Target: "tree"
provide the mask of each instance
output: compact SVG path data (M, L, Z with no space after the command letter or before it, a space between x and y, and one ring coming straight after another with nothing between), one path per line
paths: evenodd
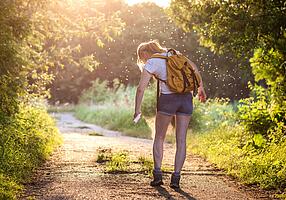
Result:
M286 15L285 2L280 0L272 0L268 1L264 0L255 1L251 0L238 0L226 1L222 0L214 1L207 0L199 1L173 0L170 7L169 12L173 19L182 27L187 31L193 30L197 32L200 38L201 44L209 48L216 53L230 53L241 59L249 60L253 75L257 82L262 81L266 82L266 88L253 89L254 99L249 99L244 102L247 109L243 107L241 115L248 116L241 120L246 120L246 126L251 129L252 124L261 123L260 129L263 133L278 132L280 131L286 134L285 127L286 121L285 117L286 111L286 38ZM260 118L256 117L261 111L265 117ZM269 128L268 124L275 124ZM257 121L248 121L252 118ZM277 126L279 130L273 129Z
M286 30L285 22L286 18L285 1L275 0L268 1L264 0L256 1L249 0L243 1L239 0L227 1L211 1L207 0L201 1L192 1L178 0L172 2L169 11L174 20L187 31L195 29L200 37L201 44L209 48L218 53L230 53L235 55L240 58L247 59L253 58L250 61L256 81L265 80L268 85L272 86L274 90L278 89L285 97L285 90L280 88L285 86L285 68ZM269 65L257 64L257 62L267 62L260 56L272 57L273 61L276 65L269 68ZM276 88L279 84L282 87ZM274 83L276 79L278 82Z
M62 102L75 102L75 97L79 97L82 91L89 86L90 82L95 79L95 75L91 73L99 64L101 59L97 52L104 47L108 41L111 41L121 33L124 25L119 17L119 13L117 11L117 7L121 5L121 1L115 0L102 2L85 0L80 3L80 4L76 1L68 7L64 3L59 10L57 5L52 6L47 10L51 13L45 17L47 17L49 21L56 21L62 33L60 34L68 34L67 36L63 36L61 40L56 32L46 32L52 36L45 41L50 45L45 47L47 51L51 51L53 55L57 55L52 63L56 66L51 70L55 77L52 84L47 87L51 90L51 94L54 98L50 101L54 102L58 100ZM60 27L65 27L64 29Z
M113 4L113 12L119 12L118 16L125 25L122 34L112 40L105 42L103 49L93 44L88 40L82 44L82 52L90 51L98 58L100 63L96 70L90 73L89 71L79 73L79 69L68 67L58 73L52 87L52 101L69 102L77 102L79 96L82 91L90 86L92 81L97 78L109 81L111 88L114 79L119 79L122 84L129 85L136 85L140 77L140 72L136 64L137 57L136 52L137 47L141 42L153 39L158 39L164 46L175 48L181 52L184 53L198 65L203 75L207 91L209 97L227 97L233 99L237 99L247 95L247 80L250 78L237 66L237 62L233 60L231 56L219 56L215 55L206 48L199 46L197 34L193 33L186 33L175 25L173 21L168 17L162 8L152 3L144 3L131 6L124 4ZM69 92L69 96L63 95Z

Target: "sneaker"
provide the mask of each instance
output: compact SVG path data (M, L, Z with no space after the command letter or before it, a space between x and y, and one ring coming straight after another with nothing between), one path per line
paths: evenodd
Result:
M180 188L179 184L181 176L180 175L176 175L173 173L171 177L171 180L170 187L174 189L179 189Z
M163 185L162 176L162 172L161 171L157 172L156 173L153 169L153 179L154 177L153 181L150 182L150 185L153 186L158 186Z

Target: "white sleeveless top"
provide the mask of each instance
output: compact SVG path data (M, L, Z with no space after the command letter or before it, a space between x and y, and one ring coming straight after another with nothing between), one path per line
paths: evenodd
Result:
M167 79L166 60L161 58L152 58L148 59L144 67L145 70L162 80L167 80ZM160 93L165 94L171 94L173 93L165 83L161 81L159 81L160 91ZM160 55L166 56L168 54L166 53L161 53Z

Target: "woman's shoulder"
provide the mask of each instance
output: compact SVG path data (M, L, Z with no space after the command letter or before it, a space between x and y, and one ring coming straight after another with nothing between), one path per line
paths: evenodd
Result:
M165 59L166 55L167 57L167 52L163 53L157 53L153 54L149 60L160 60Z

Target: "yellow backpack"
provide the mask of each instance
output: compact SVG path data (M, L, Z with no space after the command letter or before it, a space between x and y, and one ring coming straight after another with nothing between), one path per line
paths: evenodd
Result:
M186 57L182 54L178 54L174 49L169 49L167 52L167 56L159 55L154 54L151 58L161 58L166 60L167 70L167 80L163 80L159 79L159 80L164 82L167 84L171 91L178 93L188 93L192 91L194 96L197 94L197 90L199 86L200 81L200 77L196 74L193 68ZM168 56L169 51L170 52L172 53L172 55Z

